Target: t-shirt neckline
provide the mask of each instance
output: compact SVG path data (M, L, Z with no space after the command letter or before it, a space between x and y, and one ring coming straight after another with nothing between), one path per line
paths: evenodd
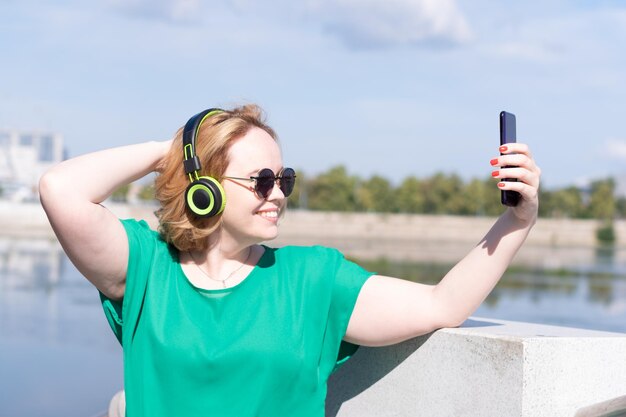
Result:
M244 279L237 284L231 287L215 289L208 289L199 287L192 283L187 276L182 268L180 260L180 251L178 254L178 258L176 261L179 273L183 280L188 283L189 286L196 291L201 293L215 295L227 295L241 288L257 274L257 271L264 262L270 248L262 244L261 245L264 249L264 251L252 269Z

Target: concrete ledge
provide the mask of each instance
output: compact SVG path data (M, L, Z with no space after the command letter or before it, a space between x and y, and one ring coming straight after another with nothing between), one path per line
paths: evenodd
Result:
M371 416L488 417L592 416L589 410L599 410L598 404L604 404L604 409L621 407L620 397L626 395L626 334L604 332L489 319L471 318L461 328L441 330L397 345L381 348L361 348L329 381L327 405L327 417Z

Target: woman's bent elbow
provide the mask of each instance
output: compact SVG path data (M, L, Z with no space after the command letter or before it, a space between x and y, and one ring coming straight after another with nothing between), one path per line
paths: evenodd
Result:
M42 175L39 181L38 188L40 200L43 205L51 196L55 194L55 189L60 189L60 180L57 175L55 175L54 171L49 170Z
M469 316L465 313L462 313L453 309L445 309L438 314L437 326L440 328L454 328L459 327L466 321Z

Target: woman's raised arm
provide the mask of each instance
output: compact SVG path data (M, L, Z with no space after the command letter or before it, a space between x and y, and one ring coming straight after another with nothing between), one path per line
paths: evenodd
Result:
M124 293L128 254L128 241L122 224L111 212L100 204L118 188L144 176L157 169L159 164L170 148L172 141L150 142L109 149L80 156L63 162L52 168L41 177L39 188L41 202L54 231L66 253L78 270L104 294L113 299L121 299Z
M494 178L516 178L517 182L498 182L499 189L519 192L522 197L518 206L508 208L476 247L448 272L437 285L426 285L383 276L374 276L367 280L360 293L349 323L345 339L354 343L373 346L393 344L444 327L458 326L476 310L495 286L525 240L537 217L540 170L534 161L527 146L523 144L510 144L500 150L504 155L492 160L491 164L499 169L493 172Z

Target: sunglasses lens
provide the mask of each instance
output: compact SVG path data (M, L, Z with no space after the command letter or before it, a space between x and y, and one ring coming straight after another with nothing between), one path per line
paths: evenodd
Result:
M275 183L276 177L274 173L271 169L266 168L261 170L256 178L256 182L255 189L258 196L262 198L267 199L271 193ZM296 179L295 171L291 168L285 168L282 172L282 174L279 178L279 186L285 197L288 197L293 191L295 184L295 177Z
M285 197L288 197L293 191L295 184L295 177L296 179L295 171L291 168L285 168L282 173L282 177L280 181L280 188L283 193Z
M269 197L274 186L275 180L275 176L272 170L265 168L260 171L256 179L256 191L259 196L265 199Z

